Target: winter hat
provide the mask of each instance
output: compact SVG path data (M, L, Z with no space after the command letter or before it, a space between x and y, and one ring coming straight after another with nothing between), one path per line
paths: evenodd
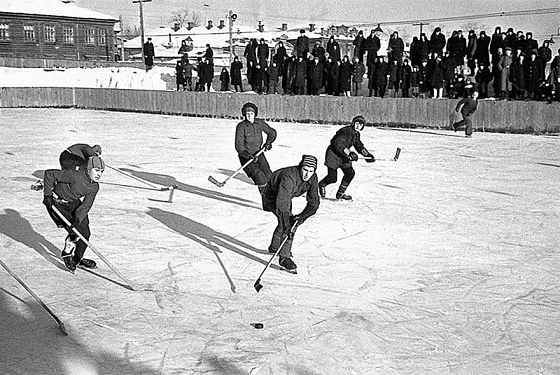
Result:
M303 155L300 164L300 168L306 167L310 167L316 170L317 168L317 159L315 156L311 155Z
M98 155L101 155L102 153L102 149L100 145L94 145L93 148L94 152Z
M256 105L250 102L248 102L244 104L242 108L242 113L244 117L246 116L246 112L249 110L252 110L255 114L255 118L258 114L258 109Z
M89 171L94 168L100 169L103 170L105 169L105 164L101 157L97 156L91 156L93 157L89 157L87 163L87 170Z
M361 115L357 115L359 116L355 116L352 120L352 126L355 126L356 123L361 123L362 125L362 130L366 124L365 118Z

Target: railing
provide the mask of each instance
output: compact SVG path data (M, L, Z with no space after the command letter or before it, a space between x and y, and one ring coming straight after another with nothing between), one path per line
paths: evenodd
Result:
M448 128L451 122L459 118L455 111L457 100L443 100L407 98L332 97L308 96L254 95L231 93L185 92L86 88L10 88L0 88L0 108L41 107L77 108L107 110L228 118L240 118L242 105L248 101L254 102L259 108L258 117L270 120L321 123L348 123L356 114L362 114L370 124L409 127ZM522 133L560 133L560 104L531 101L480 101L477 111L473 117L473 126L476 130L483 131Z

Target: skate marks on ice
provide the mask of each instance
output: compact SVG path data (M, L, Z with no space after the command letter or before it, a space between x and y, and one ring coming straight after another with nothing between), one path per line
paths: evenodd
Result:
M61 250L40 234L34 230L29 221L22 217L18 211L8 208L4 208L4 214L0 213L0 232L12 240L20 243L25 246L34 250L46 260L61 270L68 271L60 257ZM61 242L63 242L65 235L61 231ZM58 229L53 223L52 228L58 231Z
M147 181L164 186L177 186L176 191L182 191L191 194L197 195L205 198L217 200L226 203L236 204L245 207L261 210L261 208L255 205L254 202L249 200L222 193L214 190L211 190L188 184L177 181L174 177L167 175L147 172L143 172L125 168L120 168L120 170Z

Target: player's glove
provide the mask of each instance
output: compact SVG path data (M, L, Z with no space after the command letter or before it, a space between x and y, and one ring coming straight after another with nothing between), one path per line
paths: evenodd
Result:
M358 155L356 153L352 151L348 156L348 159L351 161L357 161L358 159Z
M250 151L244 150L238 155L242 158L246 160L251 160L256 161L258 157L248 152Z
M42 203L49 209L53 206L54 202L52 195L47 195L49 196L44 196L43 202Z
M307 217L301 214L299 214L294 216L294 222L298 221L297 222L299 226L300 225L304 223L307 218Z
M71 222L71 228L73 228L79 225L80 223L80 219L78 217L74 217Z
M263 146L263 148L266 150L264 151L268 151L272 148L272 144L268 142L266 142Z

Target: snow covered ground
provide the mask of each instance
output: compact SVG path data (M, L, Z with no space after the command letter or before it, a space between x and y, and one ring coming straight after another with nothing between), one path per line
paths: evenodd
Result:
M356 177L348 191L354 202L322 201L318 213L299 228L293 250L299 273L295 276L272 267L263 275L260 294L252 286L269 258L267 248L275 223L274 215L262 211L258 191L242 173L220 188L208 182L209 174L222 181L239 166L232 143L236 121L98 111L39 109L1 109L0 257L63 321L70 335L65 337L43 309L7 272L0 268L0 373L11 374L393 374L401 373L516 374L556 374L560 372L560 322L559 184L560 150L557 137L487 133L474 133L472 140L449 131L365 129L361 138L377 158L391 158L397 146L403 149L398 162L355 163ZM66 234L52 223L41 204L42 194L29 188L47 168L57 167L59 152L77 142L102 145L106 163L148 183L143 183L107 167L96 203L90 213L93 245L142 290L132 291L89 249L85 254L101 263L98 271L67 273L58 255ZM337 126L273 122L279 137L267 155L273 169L296 164L304 152L320 159L319 177L325 176L324 151ZM179 186L169 204L169 193L148 186ZM294 212L302 208L304 199L297 199ZM254 329L253 323L264 323L264 329ZM327 191L333 197L336 185Z

